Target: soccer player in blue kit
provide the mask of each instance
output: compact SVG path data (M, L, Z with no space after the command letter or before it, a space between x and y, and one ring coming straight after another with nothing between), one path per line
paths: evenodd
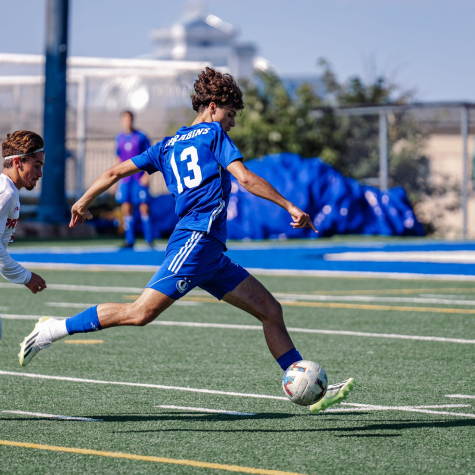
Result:
M119 181L116 196L116 200L121 206L125 235L126 247L132 248L135 242L134 221L134 207L138 206L145 240L151 247L153 242L151 224L148 203L150 197L148 188L149 182L149 173L142 172L133 175L125 177ZM119 162L124 162L146 151L151 145L149 140L144 133L135 129L133 124L134 116L131 111L124 111L121 115L121 119L123 131L116 136L116 151Z
M226 250L226 210L231 189L231 174L249 192L275 203L288 211L294 228L310 227L316 231L310 217L286 199L266 181L253 173L242 163L242 155L226 133L235 125L236 113L244 108L242 93L232 76L207 68L199 76L194 85L195 93L192 97L193 108L198 114L192 126L179 129L173 137L167 137L143 153L104 172L72 208L71 227L78 226L93 215L87 210L91 203L120 179L144 171L151 173L159 171L163 174L167 186L176 201L176 212L180 219L169 241L164 261L139 298L131 304L108 303L98 305L65 320L59 320L43 317L22 343L19 357L21 366L26 366L38 352L65 336L123 325L143 326L151 322L175 302L197 286L218 298L251 314L261 321L269 350L284 371L292 364L302 359L286 329L281 305L263 285L243 268L224 254ZM351 378L341 383L329 386L325 396L309 408L313 412L319 412L343 400L353 387L355 381Z

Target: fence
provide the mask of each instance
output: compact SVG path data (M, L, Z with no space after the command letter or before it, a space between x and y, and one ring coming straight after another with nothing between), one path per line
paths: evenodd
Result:
M383 190L393 186L404 186L415 206L416 214L436 236L451 238L475 238L475 199L473 181L473 141L475 105L463 103L430 103L409 105L335 109L334 113L340 118L340 125L349 138L342 159L350 175L364 183L379 187ZM120 127L119 114L121 110L132 109L138 113L137 125L156 141L190 120L191 111L189 105L193 81L197 72L204 68L205 63L151 61L147 60L115 60L100 58L70 58L68 66L67 150L66 191L71 198L80 195L102 171L114 164L115 156L114 137ZM0 132L2 136L16 129L42 130L43 91L42 56L0 54ZM167 191L159 173L152 175L151 186L152 194L163 194Z
M394 186L403 186L415 207L416 214L426 226L429 233L446 238L475 238L475 201L473 173L474 142L473 138L475 113L475 104L463 103L420 103L411 105L343 108L334 109L333 113L340 118L338 122L344 135L349 137L341 158L342 168L355 178L366 184L378 187L383 191Z

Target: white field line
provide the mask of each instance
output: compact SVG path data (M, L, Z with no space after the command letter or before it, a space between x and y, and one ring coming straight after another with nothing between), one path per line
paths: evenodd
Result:
M47 302L43 305L50 307L59 308L79 308L77 309L93 307L97 305L97 303L93 304L74 303L62 302ZM174 305L179 306L201 306L202 304L201 302L187 301L183 301L179 300L174 303Z
M48 255L52 254L56 255L67 254L82 254L105 253L114 253L123 249L119 246L97 246L85 247L81 246L61 247L62 246L27 248L29 247L15 247L12 251L13 254L35 254ZM150 247L146 245L137 244L133 247L135 252L151 252ZM167 247L166 245L154 246L154 250L161 251L165 251Z
M469 250L457 251L418 251L388 252L380 251L358 252L328 253L323 256L324 260L331 261L383 262L403 262L446 263L475 264L475 251L467 251Z
M140 387L156 389L180 391L199 393L213 394L229 396L247 397L261 399L289 400L287 397L272 396L248 393L240 393L215 390L181 387L160 385L154 384L136 383L109 381L87 379L56 376L44 375L40 375L29 373L23 373L6 371L0 370L0 375L5 375L25 377L37 379L42 379L85 383L125 386Z
M451 395L445 395L445 397L451 398L468 399L475 399L475 395L466 395L455 394Z
M58 284L47 284L47 288L52 290L69 291L81 291L85 292L106 293L142 293L144 289L143 287L131 287L109 286L96 286L80 285ZM20 285L8 283L0 283L0 288L4 288L12 290L15 289L22 289L25 287Z
M2 319L21 320L37 320L43 316L46 316L44 315L25 315L7 314L3 314L0 316ZM51 318L60 319L64 319L69 317L63 317L55 316Z
M449 415L458 417L462 417L475 418L475 414L467 413L458 413L446 411L442 411L426 409L422 408L425 406L417 407L419 406L389 406L371 405L352 403L340 403L345 405L352 406L361 410L373 410L377 411L382 410L392 410L406 412L412 412L430 414ZM327 411L336 412L338 411L337 407L332 409L327 409ZM351 411L347 411L345 409L342 411L349 412L358 412L358 409L353 409Z
M287 397L272 396L268 395L246 393L230 392L214 390L167 386L153 384L135 383L108 381L66 377L13 372L0 370L0 375L5 375L25 377L39 379L65 381L83 383L88 383L110 385L139 387L191 392L223 395L227 396L246 397L261 399L282 400L289 401ZM341 403L342 405L359 408L361 410L391 410L434 414L449 415L459 417L464 417L475 418L475 414L463 413L454 413L446 411L440 411L432 410L410 406L386 406L351 403ZM333 412L338 411L334 407Z
M319 277L342 278L359 278L401 280L427 280L446 281L451 282L456 281L475 282L475 275L451 274L435 274L383 272L347 271L282 269L246 268L252 275L291 277ZM24 267L38 269L94 271L117 271L156 272L160 266L132 265L74 264L24 262L20 262Z
M157 408L171 409L191 411L199 412L212 413L245 416L254 416L257 414L255 413L237 412L235 411L219 410L203 408L193 407L186 407L171 405L158 405Z
M91 422L104 421L101 419L95 419L82 417L78 417L59 415L48 414L44 413L30 412L15 410L3 410L0 412L6 413L24 415L47 418L66 420Z
M424 298L396 297L381 297L361 295L338 296L315 295L286 293L274 293L275 298L283 298L288 300L323 301L341 301L376 302L396 302L419 303L430 304L453 305L475 306L475 300L459 300ZM101 293L136 293L141 294L144 289L137 287L99 286L76 285L64 284L47 284L49 289L53 290L68 291L77 291ZM0 288L12 289L19 289L24 287L15 284L5 283L0 283ZM210 295L205 291L194 291L193 294L200 295Z
M287 327L288 331L295 333L320 334L364 337L425 341L431 341L447 343L468 344L475 344L475 340L440 337L391 334L333 330L314 329ZM249 330L262 331L261 325L241 325L213 323L189 322L165 321L154 321L149 324L154 325L201 328L213 328L237 330ZM38 315L24 315L4 314L1 318L17 320L35 320L41 317ZM59 317L55 316L51 318L63 319L68 317Z
M250 273L256 275L262 275L292 277L322 277L345 278L365 278L403 280L426 280L447 281L451 282L456 281L466 281L470 282L475 281L475 275L451 274L430 274L387 272L344 271L320 270L277 269L246 268Z
M285 293L272 293L277 299L315 301L338 301L371 302L392 302L415 303L451 305L475 306L475 300L461 300L430 298L396 297L381 297L360 295L340 296L312 295Z
M159 269L159 265L141 265L107 264L86 264L64 263L51 263L29 262L22 262L20 264L29 269L51 270L64 271L83 271L87 272L92 271L98 271L129 272L139 272L154 273Z
M329 330L313 329L287 327L288 331L297 333L323 334L367 337L401 339L408 340L433 341L466 344L475 344L475 340L460 339L440 337L404 335L395 334L372 333L348 331ZM169 326L195 327L208 328L216 328L242 330L262 330L262 327L258 325L240 325L228 324L208 323L186 322L155 321L150 324Z
M349 406L357 406L352 408L343 408L343 409L335 407L326 410L326 412L357 412L363 410L393 410L395 407L402 408L402 407L412 409L432 409L455 408L462 408L471 407L471 405L465 404L449 404L439 405L417 406L383 406L367 404L363 404L341 403L341 404Z
M44 305L49 307L66 308L88 308L94 306L98 304L77 303L54 302L53 302L48 302L44 303Z

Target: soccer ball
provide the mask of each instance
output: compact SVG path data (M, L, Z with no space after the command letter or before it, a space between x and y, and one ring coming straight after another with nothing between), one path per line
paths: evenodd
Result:
M326 393L328 385L328 380L325 371L317 363L306 360L302 360L293 364L285 371L282 383L283 389L288 398L296 404L305 406L313 404L320 400Z

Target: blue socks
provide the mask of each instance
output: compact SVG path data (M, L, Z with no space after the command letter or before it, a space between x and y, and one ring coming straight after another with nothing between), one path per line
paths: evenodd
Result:
M132 216L124 216L123 219L123 223L125 235L125 240L128 245L133 245L135 241L134 228L134 217Z
M98 317L97 310L97 306L88 309L70 318L66 319L66 328L69 335L76 333L82 333L94 331L102 330Z
M141 219L143 232L145 241L149 244L152 244L153 238L152 233L152 229L150 217L149 215L145 215L141 214Z
M286 371L288 367L294 363L303 359L300 354L296 349L297 348L292 348L292 349L285 353L277 359L277 363L281 366L282 370Z
M125 234L125 240L128 246L132 246L135 241L135 235L134 231L135 221L134 216L124 216L123 221L124 230ZM141 214L140 216L142 225L142 228L145 240L148 244L152 244L153 240L151 220L149 215L145 215Z

